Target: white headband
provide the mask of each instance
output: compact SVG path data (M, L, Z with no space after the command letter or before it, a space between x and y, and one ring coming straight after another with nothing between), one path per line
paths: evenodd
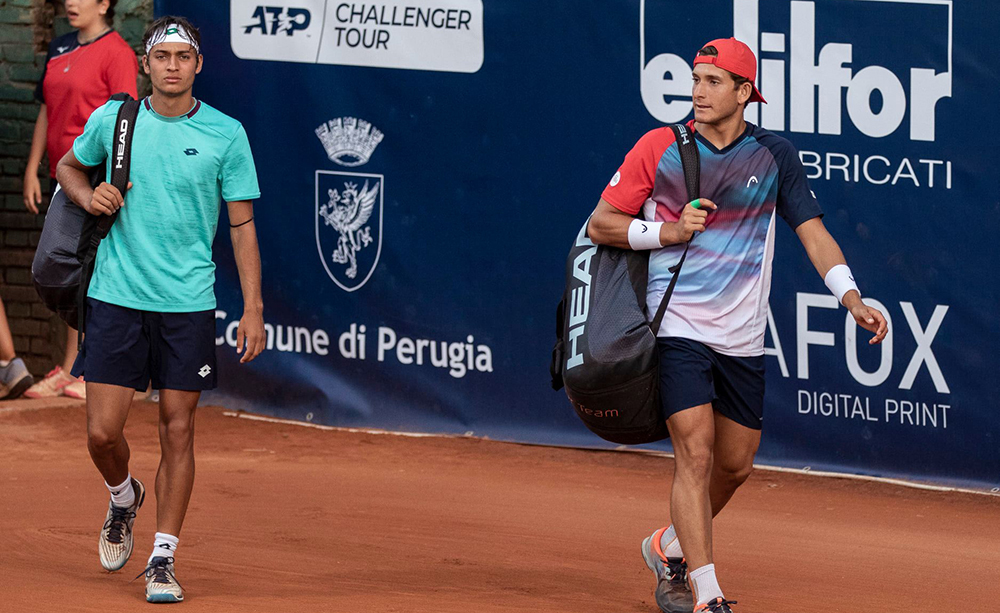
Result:
M154 46L163 43L183 43L188 44L193 47L196 53L201 53L197 44L178 24L174 23L169 25L152 36L148 42L145 50L147 55Z

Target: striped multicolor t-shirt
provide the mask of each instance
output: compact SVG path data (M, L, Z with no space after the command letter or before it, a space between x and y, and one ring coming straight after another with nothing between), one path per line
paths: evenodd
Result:
M794 146L788 140L747 122L745 133L721 151L696 132L701 168L701 196L716 202L718 210L709 214L705 231L694 239L659 332L659 337L678 337L698 341L725 355L745 357L763 355L774 245L775 211L794 229L803 222L822 215ZM622 211L652 221L677 221L688 200L678 148L669 126L650 131L637 142L601 196L604 200ZM671 278L670 268L680 259L684 244L667 246L651 252L647 304L650 314L656 310Z

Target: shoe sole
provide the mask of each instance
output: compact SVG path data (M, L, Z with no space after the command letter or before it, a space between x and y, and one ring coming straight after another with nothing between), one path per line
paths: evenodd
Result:
M6 400L10 400L18 398L21 396L34 384L34 380L32 376L29 375L24 377L16 383L15 383L13 387L9 388L8 394L2 399Z
M174 603L183 602L183 597L179 598L171 594L154 594L152 595L148 595L146 599L148 603Z
M46 398L54 398L63 396L61 389L52 392L38 393L30 393L26 392L23 394L25 398L35 399Z
M129 548L129 549L120 565L113 567L104 566L103 560L101 560L102 568L109 572L115 572L122 569L130 559L133 551L134 543L134 538ZM145 492L144 485L136 479L132 479L138 485L139 491L136 493L139 503L136 509L137 511L141 508L144 501Z

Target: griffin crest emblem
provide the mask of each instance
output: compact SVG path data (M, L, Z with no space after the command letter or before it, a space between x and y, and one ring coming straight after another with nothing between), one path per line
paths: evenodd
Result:
M383 183L381 175L363 175L359 173L341 173L326 171L317 171L317 244L323 264L331 278L343 289L352 291L362 286L370 276L377 262L381 247L382 191ZM374 243L379 245L372 256L368 248Z

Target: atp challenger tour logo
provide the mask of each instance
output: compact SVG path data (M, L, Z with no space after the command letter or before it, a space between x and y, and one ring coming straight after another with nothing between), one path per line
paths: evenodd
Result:
M951 189L952 162L934 155L934 147L915 147L916 143L934 143L938 132L936 117L952 95L953 71L952 0L833 0L821 3L803 0L733 0L733 36L747 44L758 58L758 86L768 104L748 104L745 118L771 131L834 136L858 134L870 140L903 135L920 154L908 158L876 151L799 151L809 179L875 185L911 184L920 188ZM691 59L696 49L677 49L667 27L678 11L675 1L640 0L641 98L650 115L667 124L682 121L691 113ZM920 40L920 53L913 53L913 40Z
M252 16L252 21L244 29L244 34L250 34L258 28L263 36L283 34L292 36L298 31L305 30L311 24L312 14L308 9L276 6L257 6Z
M346 65L472 73L479 71L484 59L483 12L482 0L379 0L364 2L333 0L264 0L232 0L230 6L231 48L240 59Z
M380 174L317 170L315 178L316 190L316 240L321 261L328 275L341 288L349 292L361 288L373 274L381 252L384 176ZM354 167L366 164L385 135L366 121L351 116L331 120L319 126L315 131L329 159L343 166Z

